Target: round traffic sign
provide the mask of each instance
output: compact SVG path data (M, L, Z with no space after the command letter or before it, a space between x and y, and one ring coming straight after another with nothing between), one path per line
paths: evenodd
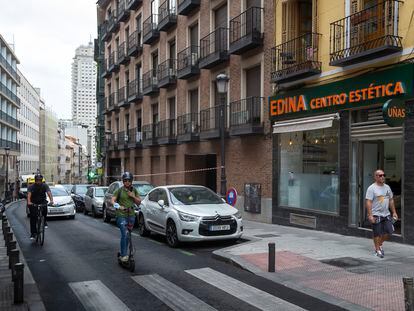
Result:
M102 162L97 162L96 165L97 168L102 168Z
M226 199L227 203L233 206L236 204L237 198L237 192L235 188L229 188L226 194Z

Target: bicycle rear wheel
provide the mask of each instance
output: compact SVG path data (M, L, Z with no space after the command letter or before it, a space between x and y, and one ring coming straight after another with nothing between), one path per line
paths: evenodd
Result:
M42 215L40 215L38 219L37 228L37 232L36 242L43 246L44 242L45 232L45 217Z

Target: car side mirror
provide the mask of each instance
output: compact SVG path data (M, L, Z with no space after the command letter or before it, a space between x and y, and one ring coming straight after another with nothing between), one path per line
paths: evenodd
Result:
M159 201L158 199L158 204L162 207L164 207L164 200L160 199Z

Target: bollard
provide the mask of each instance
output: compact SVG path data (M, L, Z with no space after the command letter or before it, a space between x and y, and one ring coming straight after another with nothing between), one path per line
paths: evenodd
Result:
M2 228L4 234L5 229L8 225L8 221L7 220L3 220L2 223Z
M268 272L275 272L275 243L268 243Z
M16 241L14 240L10 240L7 246L7 256L10 256L10 252L11 250L16 248Z
M23 301L24 293L24 264L20 263L16 263L14 266L15 271L14 288L14 302L15 304L24 302Z
M14 265L19 262L19 250L17 249L13 249L10 251L9 262L9 269L12 269L12 278L14 281L15 273Z
M412 277L404 277L403 280L404 293L405 305L405 311L414 311L414 281Z
M8 232L7 234L6 232L5 246L8 247L9 242L13 240L13 234L12 232Z
M4 239L5 240L6 240L6 236L11 230L10 226L7 224L7 227L6 225L3 231Z

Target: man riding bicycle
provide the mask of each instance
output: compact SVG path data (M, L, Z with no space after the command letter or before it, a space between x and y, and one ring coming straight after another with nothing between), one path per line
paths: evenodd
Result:
M36 174L34 180L35 178L35 183L28 188L27 203L29 208L30 214L30 228L31 234L30 239L34 240L37 233L36 225L37 219L37 208L34 204L38 205L43 204L42 209L42 213L46 220L47 212L47 204L46 193L49 198L51 204L53 204L53 197L49 187L46 183L43 183L43 176L39 174ZM45 221L45 228L47 228L47 224Z
M114 192L112 199L112 203L116 211L116 223L119 228L121 233L120 246L120 259L124 262L128 261L127 251L128 241L126 235L127 230L127 226L133 226L135 221L135 215L134 204L141 204L141 199L137 190L132 186L133 176L130 172L125 172L122 176L123 186Z

